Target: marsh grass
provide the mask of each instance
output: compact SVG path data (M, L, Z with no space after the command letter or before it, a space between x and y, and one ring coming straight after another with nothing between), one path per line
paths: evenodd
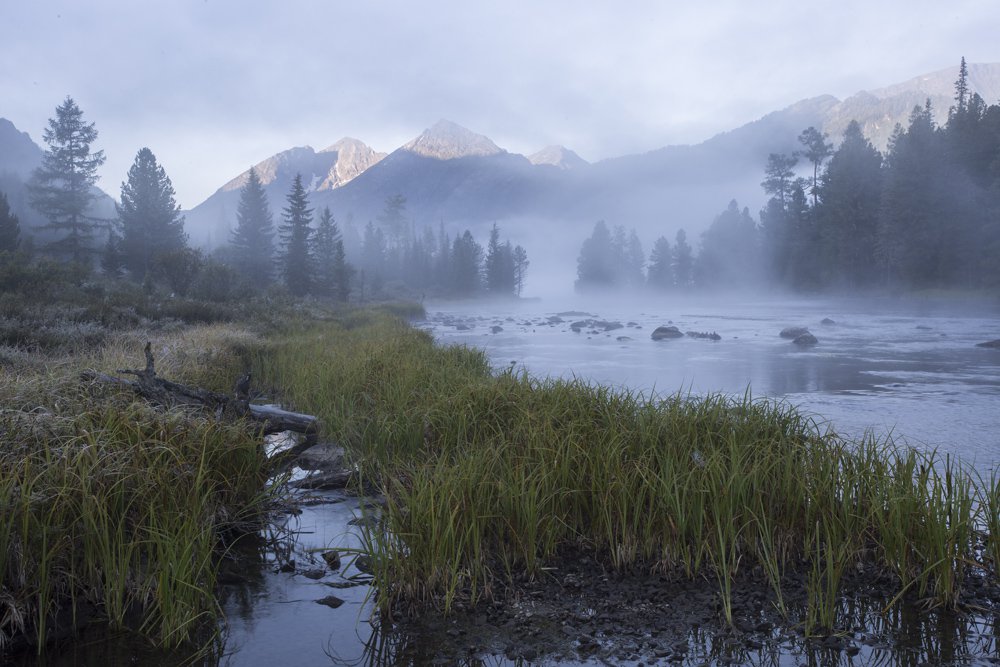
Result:
M218 615L215 581L220 554L236 536L259 530L272 499L265 481L270 473L257 428L245 423L227 423L187 409L152 407L124 391L80 382L79 371L93 367L108 372L141 365L144 340L153 339L160 373L175 379L225 389L263 345L258 335L235 326L188 327L172 334L142 330L107 332L101 344L74 351L23 352L26 363L0 369L0 625L0 652L14 639L37 641L39 650L55 624L80 623L89 615L107 621L111 629L134 629L167 649L202 641L213 633Z
M732 619L731 586L737 573L758 571L774 591L781 614L792 616L783 596L789 570L803 573L809 607L797 619L813 634L837 628L838 598L848 568L871 567L934 605L958 605L966 571L973 566L996 575L1000 546L990 537L986 551L976 549L985 530L995 536L1000 519L1000 493L996 476L985 485L954 459L907 448L871 434L849 442L783 403L746 396L652 396L571 380L542 380L512 371L492 372L483 352L463 347L436 347L429 336L386 314L359 313L284 336L255 363L261 375L287 392L291 404L318 415L388 501L381 522L367 534L367 549L376 569L381 610L392 615L435 605L448 612L458 600L473 602L493 596L522 578L542 576L576 548L596 552L607 568L652 570L673 576L714 578L718 583L724 617Z

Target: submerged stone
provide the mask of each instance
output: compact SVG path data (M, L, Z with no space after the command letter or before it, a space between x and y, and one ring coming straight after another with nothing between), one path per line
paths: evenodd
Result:
M991 341L980 343L977 344L978 347L1000 349L1000 339L996 339Z
M324 605L335 609L339 607L344 604L344 600L332 595L314 601L318 604Z
M810 333L806 332L796 337L792 342L797 345L804 346L809 346L813 345L818 344L818 340L815 336Z
M780 337L790 339L795 339L810 332L807 327L794 326L792 327L788 327L782 330L779 334Z
M675 326L659 326L651 333L651 339L655 341L666 339L682 338L685 335Z

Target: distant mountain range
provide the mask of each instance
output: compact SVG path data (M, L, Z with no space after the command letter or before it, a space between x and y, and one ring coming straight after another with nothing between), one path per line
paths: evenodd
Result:
M957 65L880 89L859 92L841 101L829 95L806 99L696 145L670 146L645 153L588 163L567 147L549 146L529 156L508 152L487 138L444 119L389 154L377 152L358 139L344 138L320 152L308 147L290 148L255 165L278 221L294 175L301 174L314 208L328 206L340 222L352 221L356 229L377 217L387 198L398 194L406 198L406 214L416 225L444 223L453 230L467 227L478 229L498 221L515 239L543 230L571 232L582 238L598 219L672 237L679 227L693 234L704 228L734 198L756 213L765 201L759 185L768 153L797 151L799 132L815 125L837 142L850 120L857 120L873 143L883 151L897 122L905 126L912 109L930 99L938 123L944 122L953 99ZM188 233L195 244L214 247L225 243L235 222L239 191L246 179L248 171L231 178L206 200L186 213ZM40 158L40 149L7 121L0 119L0 190L6 190L19 214L24 210L23 183ZM969 86L990 104L1000 102L1000 64L969 64Z

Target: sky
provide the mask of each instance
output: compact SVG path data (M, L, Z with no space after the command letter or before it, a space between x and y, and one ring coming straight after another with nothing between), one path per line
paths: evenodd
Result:
M678 144L696 143L808 97L830 93L842 99L860 90L881 87L956 64L963 55L970 62L1000 62L1000 3L993 0L831 2L716 0L710 2L566 0L354 0L0 0L0 114L39 143L47 120L68 94L100 132L95 146L107 154L99 185L115 197L139 148L150 147L171 178L182 208L192 208L249 166L292 146L326 147L346 135L361 139L377 150L390 152L444 117L488 136L508 151L530 154L549 144L563 144L591 161Z

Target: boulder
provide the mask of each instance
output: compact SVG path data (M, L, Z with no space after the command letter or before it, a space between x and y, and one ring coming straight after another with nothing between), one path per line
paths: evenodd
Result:
M344 604L344 600L332 595L314 601L318 604L324 605L335 609L339 607Z
M976 344L979 347L1000 349L1000 339L996 339L994 340Z
M497 325L493 325L491 328L491 333L496 334L501 332L504 330L502 326Z
M804 327L787 327L779 333L780 337L790 339L795 339L804 334L808 334L809 332L808 328Z
M836 322L830 318L826 317L828 318L823 318L820 323L824 325L832 325L836 324Z
M341 567L341 557L338 551L334 550L322 552L321 556L329 569L337 572Z
M808 332L806 332L794 338L793 343L800 346L808 346L815 345L818 343L818 339L815 336Z
M682 338L685 335L675 326L659 326L651 333L651 339L655 341L666 339Z
M329 472L342 470L343 465L344 449L328 442L322 442L306 449L299 454L295 463L304 470L315 470Z
M353 478L353 473L348 470L334 470L336 471L319 472L308 476L300 480L292 482L290 485L296 488L314 490L333 490L346 488Z

